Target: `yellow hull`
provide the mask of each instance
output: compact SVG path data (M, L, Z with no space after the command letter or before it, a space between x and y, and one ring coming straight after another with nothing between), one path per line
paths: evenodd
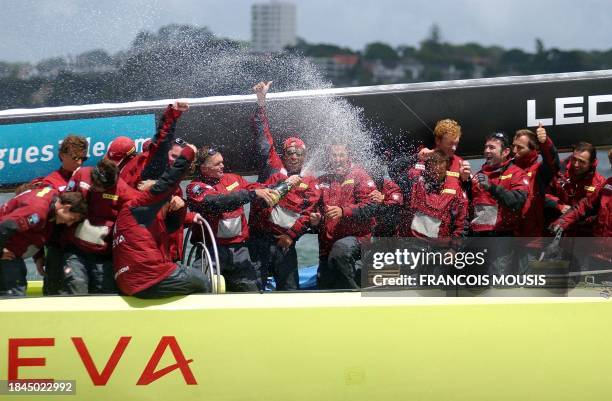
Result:
M281 294L200 295L156 301L144 301L126 297L31 298L0 301L0 380L17 373L19 379L46 378L76 381L76 395L54 396L53 400L352 400L550 400L611 399L608 386L612 352L608 346L612 329L612 302L602 298L453 298L363 297L356 293L323 293ZM116 349L124 349L112 369L106 363ZM20 339L46 339L45 345L28 346ZM82 350L90 355L94 371L88 373ZM44 358L31 367L23 363L23 358ZM39 395L24 395L19 400L43 400ZM16 399L11 395L0 395L0 399Z

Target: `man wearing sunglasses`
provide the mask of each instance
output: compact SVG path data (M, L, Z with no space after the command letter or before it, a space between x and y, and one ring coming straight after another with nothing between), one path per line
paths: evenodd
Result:
M321 195L315 177L308 175L300 178L300 182L292 187L287 194L276 204L270 207L261 202L252 205L249 224L251 229L251 254L260 267L261 277L264 287L269 275L274 275L277 290L299 290L298 262L295 244L308 228L309 217ZM258 83L253 89L257 96L258 106L252 118L252 127L257 147L258 181L267 186L273 186L286 180L291 176L300 176L306 155L306 146L299 137L291 137L285 140L282 147L283 152L280 158L275 149L273 137L270 128L265 106L266 96L272 81Z

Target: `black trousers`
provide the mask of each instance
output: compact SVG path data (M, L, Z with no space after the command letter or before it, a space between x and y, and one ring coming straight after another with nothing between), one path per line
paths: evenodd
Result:
M350 236L337 240L333 245L329 255L320 256L319 261L318 275L317 276L319 289L356 289L360 288L361 277L358 270L359 262L361 258L361 245L356 237Z
M251 259L249 249L246 244L221 245L217 244L221 269L221 273L224 277L227 291L232 292L257 292L260 288L257 276L256 267ZM193 265L196 268L200 269L202 264L201 251L197 249L197 255ZM210 254L214 257L212 249L209 249Z
M64 275L63 280L63 288L62 293L67 294L102 294L114 294L118 292L114 277L113 263L111 255L90 254L77 250L70 250L64 253L62 260L63 271Z
M276 289L280 291L290 291L299 289L298 260L294 242L289 248L285 249L278 246L276 239L273 235L267 234L260 235L256 234L251 237L249 244L249 248L253 261L257 264L261 276L262 288L264 288L268 277L272 274L276 283Z
M18 258L11 260L0 260L0 296L25 296L27 288L27 269L24 260L20 258Z
M210 292L210 284L208 280L204 275L200 269L177 264L176 268L168 277L154 285L138 293L134 294L135 297L149 299L161 298L199 293Z

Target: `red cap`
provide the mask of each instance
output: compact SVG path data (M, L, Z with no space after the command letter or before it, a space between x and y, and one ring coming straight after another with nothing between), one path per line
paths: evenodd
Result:
M287 139L286 139L283 144L283 151L290 147L295 147L299 149L305 149L305 145L303 141L300 138L296 137L291 137Z
M110 160L119 163L123 160L130 155L135 152L135 143L130 137L121 136L116 138L112 142L109 148L105 157Z

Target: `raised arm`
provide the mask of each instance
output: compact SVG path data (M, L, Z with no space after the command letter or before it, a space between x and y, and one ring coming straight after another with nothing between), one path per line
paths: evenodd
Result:
M272 82L273 81L261 82L254 86L253 89L257 96L258 106L251 119L251 126L255 142L255 158L257 162L258 174L258 182L264 182L273 174L282 171L284 167L281 159L277 153L274 146L274 141L271 132L265 106L265 98Z

